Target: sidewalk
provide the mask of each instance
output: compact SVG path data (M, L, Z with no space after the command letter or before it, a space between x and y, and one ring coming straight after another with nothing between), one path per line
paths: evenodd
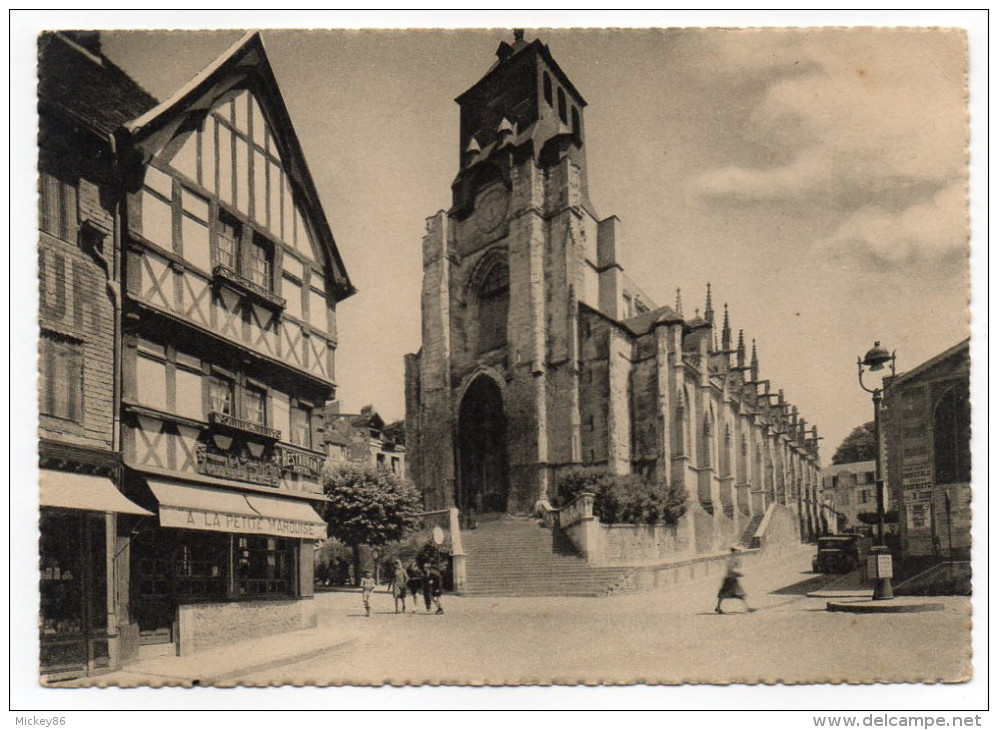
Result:
M294 663L308 660L349 648L358 641L359 632L344 630L342 626L323 625L320 617L320 624L317 628L268 636L180 656L164 656L129 662L118 672L51 685L56 687L217 686L237 686L239 677Z

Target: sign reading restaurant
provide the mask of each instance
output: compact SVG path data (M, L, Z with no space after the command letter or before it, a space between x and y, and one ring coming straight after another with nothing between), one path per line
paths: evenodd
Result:
M250 444L248 448L231 448L223 450L217 446L217 435L212 443L200 443L196 457L196 470L200 473L209 476L244 481L278 488L282 476L296 474L312 479L319 479L324 461L318 455L281 446L273 447L269 457L264 456L264 445ZM259 456L254 454L252 447L259 452Z

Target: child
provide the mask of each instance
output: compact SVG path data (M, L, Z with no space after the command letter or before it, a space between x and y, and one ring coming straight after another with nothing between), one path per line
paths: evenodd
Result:
M375 582L371 570L364 570L360 585L362 592L363 603L367 617L371 616L370 598L375 586Z

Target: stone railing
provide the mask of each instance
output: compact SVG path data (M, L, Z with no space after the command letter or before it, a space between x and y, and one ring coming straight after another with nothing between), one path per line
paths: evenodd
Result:
M542 499L537 502L534 507L534 513L543 523L546 528L551 529L560 525L560 510L553 507L547 499Z
M591 521L595 519L593 511L595 496L590 493L581 493L571 502L559 510L559 525L564 529L585 521Z

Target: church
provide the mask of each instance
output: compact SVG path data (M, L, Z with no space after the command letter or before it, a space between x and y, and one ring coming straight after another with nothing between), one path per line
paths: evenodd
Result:
M678 290L675 306L658 306L626 275L617 259L621 243L617 217L599 217L591 201L587 177L585 100L542 41L527 42L517 29L513 43L501 42L489 72L455 100L460 108L460 157L450 207L427 219L423 241L422 338L420 351L406 356L406 409L409 473L423 493L427 510L455 507L464 512L534 515L554 500L559 473L577 466L599 466L620 474L635 473L682 488L688 496L686 527L692 531L698 553L727 548L775 502L793 510L802 540L819 531L817 492L819 488L818 433L760 372L755 343L748 347L743 332L732 333L726 306L718 317L708 283L702 317L685 315Z

